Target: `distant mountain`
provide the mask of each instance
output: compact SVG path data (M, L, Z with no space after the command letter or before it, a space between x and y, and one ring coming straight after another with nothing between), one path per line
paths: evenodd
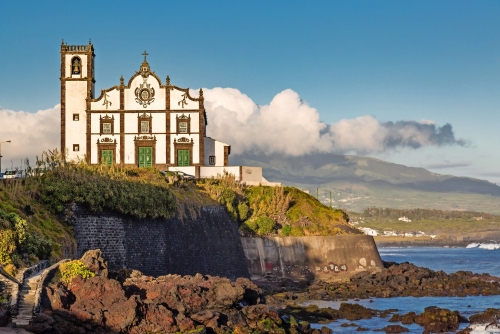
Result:
M443 209L470 210L483 209L484 212L500 212L500 187L490 182L472 178L435 174L423 168L408 167L403 165L391 163L369 157L361 156L326 154L314 154L299 157L246 155L232 157L231 163L240 165L261 166L266 179L300 187L313 193L317 191L320 196L327 197L324 201L329 202L329 192L333 192L332 201L340 205L344 203L351 209L362 209L363 205L380 205L388 207L423 207ZM492 203L488 205L488 210L470 205L482 206L473 202L483 203L486 199ZM473 197L472 203L467 203L467 198L471 198ZM353 196L358 197L367 197L351 200Z

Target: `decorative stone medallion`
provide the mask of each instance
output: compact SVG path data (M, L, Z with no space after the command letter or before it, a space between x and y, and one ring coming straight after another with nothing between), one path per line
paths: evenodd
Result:
M139 85L140 86L135 89L136 102L143 106L143 108L145 108L153 102L154 102L155 90L151 86L151 85L147 83L147 78L143 78L143 83Z

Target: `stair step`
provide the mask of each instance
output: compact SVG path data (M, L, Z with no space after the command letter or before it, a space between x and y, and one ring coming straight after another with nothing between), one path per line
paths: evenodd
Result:
M35 298L35 294L33 292L32 294L28 294L21 296L22 297L18 300L25 299L33 299Z
M24 321L20 322L16 322L16 327L19 328L23 328L29 326L30 322L28 321Z

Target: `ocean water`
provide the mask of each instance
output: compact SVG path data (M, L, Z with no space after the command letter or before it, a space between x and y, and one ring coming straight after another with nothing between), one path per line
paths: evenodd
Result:
M432 306L436 306L453 310L458 310L461 314L467 318L474 314L482 312L490 307L495 308L500 308L500 296L471 296L467 297L423 297L419 298L411 297L385 298L374 298L371 303L370 300L361 300L357 301L351 300L346 301L349 303L356 303L366 307L379 310L394 309L398 309L397 313L402 315L412 311L419 313L423 312L425 307ZM423 327L417 324L407 325L403 325L399 322L388 322L391 316L390 314L387 318L383 319L377 317L355 321L341 320L325 325L312 324L311 327L318 328L325 326L331 328L334 333L340 332L345 333L360 333L356 331L357 327L342 327L341 325L345 323L349 324L352 323L370 329L367 333L380 333L373 330L383 328L388 325L399 324L409 329L411 333L422 333ZM320 307L331 307L335 309L339 308L341 302L315 301L308 301L302 305L315 304ZM461 324L459 330L468 326L468 324ZM477 330L473 333L483 333L483 331ZM498 333L490 330L485 333Z
M462 270L465 271L471 271L474 273L488 273L491 275L500 277L500 244L494 243L485 243L483 244L473 243L461 248L457 247L450 248L440 247L403 247L399 248L389 247L382 247L378 249L381 257L384 261L403 262L409 262L419 266L426 267L435 270L442 270L447 273L450 273Z
M417 247L406 247L396 248L390 247L378 248L383 261L408 262L435 270L441 270L450 273L462 270L477 273L487 273L500 277L500 245L493 243L471 244L463 248ZM357 303L369 308L380 310L393 309L398 309L397 313L402 315L411 311L418 313L423 312L424 308L430 306L436 306L453 310L458 310L464 317L469 317L473 314L482 312L488 308L500 308L500 296L471 296L467 297L422 297L374 298L370 300L346 301L350 303ZM388 325L401 323L389 323L390 316L385 319L376 317L364 320L354 321L357 325L371 329L367 333L380 333L373 330L380 329ZM350 325L351 321L341 320L327 325L311 324L315 328L326 326L332 329L334 333L361 333L356 331L357 327L341 327L346 323ZM309 301L303 305L315 304L321 307L330 307L338 309L341 302L317 301ZM410 333L422 333L424 327L415 324L411 325L402 325L410 330ZM472 333L500 333L500 330L491 329L487 330L480 326L475 329ZM460 329L466 328L469 324L461 324Z

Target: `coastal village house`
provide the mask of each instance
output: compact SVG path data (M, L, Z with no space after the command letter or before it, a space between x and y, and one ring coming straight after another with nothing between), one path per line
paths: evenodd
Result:
M61 149L70 161L84 160L91 165L108 165L117 164L126 166L149 167L153 166L163 170L182 171L198 178L215 176L225 171L234 174L237 180L250 184L269 184L262 176L261 167L241 166L229 166L230 145L206 136L207 119L202 88L194 97L188 88L182 88L172 84L168 75L163 83L147 62L147 52L143 53L143 60L138 70L126 81L122 76L118 85L95 92L94 47L90 41L88 45L69 45L63 41L61 47Z

